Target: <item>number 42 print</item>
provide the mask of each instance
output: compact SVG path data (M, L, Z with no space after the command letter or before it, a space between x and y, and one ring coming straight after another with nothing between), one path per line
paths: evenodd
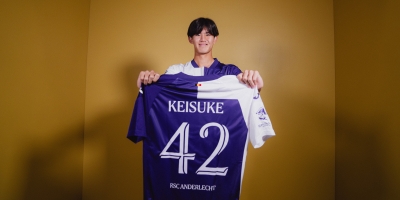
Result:
M165 158L178 159L179 161L178 174L187 174L188 162L190 160L195 160L195 153L188 153L189 139L189 125L187 122L183 122L171 138L160 154L160 158ZM207 166L216 156L222 152L227 145L229 140L229 131L225 126L218 123L212 122L206 124L201 128L199 133L202 138L208 137L208 127L215 127L219 128L220 133L220 137L217 146L213 152L208 158L199 168L196 173L200 175L214 175L225 176L228 170L228 167L209 167ZM179 152L169 152L167 151L175 140L179 137Z

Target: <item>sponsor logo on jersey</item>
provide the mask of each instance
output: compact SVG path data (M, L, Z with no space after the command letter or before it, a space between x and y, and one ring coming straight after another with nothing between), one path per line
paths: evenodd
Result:
M260 127L264 127L271 126L271 124L268 120L268 122L263 121L257 126Z
M194 113L206 113L223 114L224 112L223 108L224 104L223 102L200 101L183 101L169 100L168 103L168 112L173 112Z

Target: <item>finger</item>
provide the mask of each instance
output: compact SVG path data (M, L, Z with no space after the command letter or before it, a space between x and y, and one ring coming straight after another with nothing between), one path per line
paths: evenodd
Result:
M241 79L243 83L247 84L248 79L248 75L249 71L247 70L246 69L243 73L242 79Z
M252 88L254 88L255 84L253 77L254 79L254 72L253 70L249 70L247 84L249 86Z
M154 74L153 82L157 82L160 77L161 76L157 73Z
M143 81L143 76L144 72L142 70L139 74L137 81L137 87L140 88Z
M242 81L243 73L241 73L237 75L237 77L240 83L245 83Z
M152 83L154 78L154 74L150 74L148 79L148 83L151 84Z
M256 73L256 85L259 90L263 87L264 83L263 84L263 80L259 72L257 70Z
M260 81L263 81L259 79L261 79L261 77L258 71L254 71L253 79L254 83L254 85L258 87L260 83Z
M143 77L143 83L146 85L152 83L148 81L150 81L149 78L151 72L147 70L146 70Z
M157 81L160 75L155 72L152 70L151 70L149 74L149 78L148 83L150 84Z

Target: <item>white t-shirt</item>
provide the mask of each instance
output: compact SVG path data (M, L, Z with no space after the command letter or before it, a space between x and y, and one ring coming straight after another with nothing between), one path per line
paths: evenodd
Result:
M217 58L214 58L214 61L210 67L199 67L194 60L190 61L185 64L178 64L170 66L166 71L165 74L176 74L181 72L188 75L195 76L201 76L213 74L224 75L237 75L241 73L241 71L237 66L230 64L226 64L219 62Z

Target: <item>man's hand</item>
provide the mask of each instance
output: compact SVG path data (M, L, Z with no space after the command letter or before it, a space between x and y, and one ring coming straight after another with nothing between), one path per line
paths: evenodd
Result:
M141 71L139 74L137 81L137 87L140 88L142 83L145 85L150 84L157 81L159 79L160 75L152 70L151 71L145 70L147 71Z
M238 75L237 76L237 77L239 80L241 82L248 85L248 86L252 88L257 87L260 91L263 86L263 80L258 71L252 70L246 70Z

